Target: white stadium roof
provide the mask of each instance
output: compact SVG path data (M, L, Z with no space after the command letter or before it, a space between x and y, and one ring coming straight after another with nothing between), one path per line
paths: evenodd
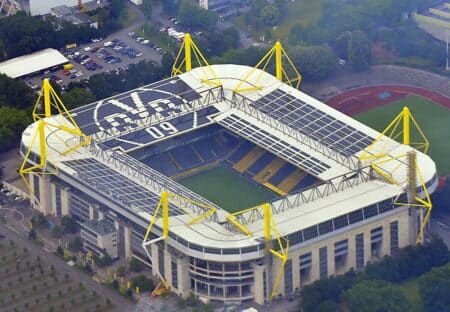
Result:
M59 65L69 62L69 60L62 54L58 51L54 49L49 48L42 50L38 51L31 54L25 55L8 60L0 63L0 73L4 74L12 78L17 78L43 70Z
M165 189L186 197L197 195L160 173L140 162L127 153L203 126L216 123L326 182L320 185L271 202L273 217L283 235L292 235L301 229L306 240L310 228L344 217L345 221L352 222L352 212L362 213L354 218L358 223L363 216L361 208L368 209L367 216L387 211L384 203L388 202L388 208L392 209L394 197L404 195L404 185L392 185L372 173L369 166L372 160L354 163L365 148L378 136L378 132L300 91L281 82L268 73L257 71L260 78L258 82L247 80L244 87L258 84L264 87L241 94L232 93L239 80L251 69L247 66L235 65L212 65L214 72L221 80L223 93L216 87L204 82L205 68L196 68L189 72L99 101L72 111L81 129L104 147L94 144L89 148L80 148L68 155L61 155L68 147L67 143L77 144L78 140L68 133L60 131L47 134L48 161L58 168L62 176L71 177L90 192L121 208L124 213L140 216L140 222L149 222L153 213L151 203L158 200L161 190ZM219 222L206 220L189 227L185 226L189 215L179 211L170 216L171 232L188 241L205 246L223 246L227 248L238 248L259 244L263 235L263 221L257 218L246 226L256 235L250 238L240 232L232 231ZM431 192L437 185L435 163L429 156L417 151L417 163ZM406 181L408 165L402 160L378 163L379 169L392 173L391 177L397 181ZM152 137L144 130L167 121L178 128L175 134L161 138ZM414 148L396 142L384 136L381 140L389 155L403 155ZM37 123L33 123L22 134L22 145L30 146ZM62 123L61 116L52 116L52 123ZM166 114L157 103L169 103ZM212 113L205 118L200 111L211 108ZM38 139L32 149L35 154L39 154L39 144ZM186 127L186 121L191 114L194 121ZM139 141L133 142L134 135L141 131ZM129 187L133 188L133 198L129 198ZM177 106L178 112L169 111ZM101 187L108 183L107 189ZM161 227L160 219L156 224Z

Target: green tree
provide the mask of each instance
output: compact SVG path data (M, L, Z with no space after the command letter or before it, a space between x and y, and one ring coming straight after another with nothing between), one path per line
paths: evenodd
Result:
M280 10L279 10L278 6L274 5L266 5L261 11L260 15L266 25L273 26L277 24L278 23L281 16Z
M178 13L178 17L186 26L191 27L197 27L210 30L214 28L218 18L217 14L215 12L206 10L196 5L193 5L187 2L182 2L179 9Z
M76 252L81 251L83 247L83 243L82 239L78 236L76 236L70 241L68 245L68 249L72 251L72 252Z
M147 18L151 18L152 10L152 0L143 0L141 5L140 8L142 12Z
M55 225L52 229L52 235L57 238L60 237L62 231L60 226L59 225Z
M344 293L343 297L348 306L350 311L365 312L399 312L410 311L411 306L408 300L399 288L386 282L378 281L362 281L351 288Z
M85 88L82 88L76 87L74 88L69 90L61 95L61 99L68 109L70 109L85 105L91 103L95 101L95 97L93 93L89 90Z
M311 46L309 47L297 46L290 50L290 55L292 60L301 74L305 80L309 80L313 81L323 79L330 75L335 69L336 65L336 59L333 52L329 47L321 46Z
M426 274L419 279L419 287L421 296L423 303L423 310L427 312L433 312L448 311L450 304L450 263L442 267L435 268L430 272Z
M355 31L351 33L349 42L348 51L348 61L350 65L354 71L362 71L368 69L370 65L372 60L371 47L371 43L365 33L361 31Z
M139 287L141 291L152 291L155 289L155 285L153 281L153 280L150 279L145 277L144 275L140 275L135 277L131 280L132 288Z
M129 266L129 271L134 272L140 272L142 269L142 263L134 257L131 257L128 264Z

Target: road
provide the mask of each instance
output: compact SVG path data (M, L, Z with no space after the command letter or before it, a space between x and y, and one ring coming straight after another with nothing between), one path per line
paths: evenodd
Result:
M120 295L115 291L102 285L98 284L87 275L68 265L62 260L44 251L38 246L31 241L19 235L8 227L3 224L0 224L0 235L4 235L8 239L12 239L18 244L29 249L28 250L34 255L38 255L49 264L54 266L58 271L70 273L77 281L81 281L90 288L100 293L109 298L116 308L116 311L130 311L134 304Z

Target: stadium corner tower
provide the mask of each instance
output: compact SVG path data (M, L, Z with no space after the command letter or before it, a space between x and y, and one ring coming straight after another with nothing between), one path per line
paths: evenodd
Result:
M28 175L34 208L47 215L70 215L81 223L100 221L112 224L118 233L114 243L121 258L135 257L150 266L153 274L175 293L186 298L192 292L200 297L218 301L253 301L262 304L276 296L285 296L298 291L306 284L353 269L362 270L366 263L396 253L399 248L423 241L428 209L414 206L414 201L425 202L437 185L436 165L430 157L406 144L399 143L283 82L264 70L229 64L205 66L72 110L71 114L85 135L90 137L89 143L69 153L62 152L79 144L79 137L62 129L45 132L45 139L31 143L39 122L30 125L22 135L21 152L24 157L31 146L28 164L41 162L41 143L46 145L46 173ZM219 166L255 187L273 194L270 200L263 200L248 209L226 209L205 194L182 185L183 178ZM48 123L57 124L63 119L60 114L44 118Z

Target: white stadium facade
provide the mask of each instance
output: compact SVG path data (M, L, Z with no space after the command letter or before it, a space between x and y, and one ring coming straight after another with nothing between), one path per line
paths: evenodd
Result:
M71 215L80 222L105 221L116 228L118 255L124 258L136 257L151 266L154 275L162 277L174 292L186 298L191 292L201 297L219 301L253 301L262 304L270 299L272 293L285 296L316 280L343 273L350 269L361 270L368 262L396 253L399 248L414 244L424 217L423 209L397 204L410 202L410 191L425 199L424 187L418 181L414 190L402 183L390 183L384 176L389 176L392 181L406 181L409 167L405 160L399 159L377 164L378 171L373 170L371 159L361 160L361 156L380 133L258 69L260 88L249 88L244 92L235 92L236 86L252 68L239 65L211 65L212 69L222 84L216 85L204 79L205 67L195 68L188 72L99 101L71 111L81 130L92 139L90 143L66 155L60 154L68 147L78 145L79 138L62 130L47 132L45 139L47 150L47 171L59 173L55 175L32 174L29 179L34 195L32 205L41 212L58 216ZM234 219L250 233L243 231L230 221L229 213L171 178L181 171L219 160L234 166L243 156L257 150L280 164L266 181L272 185L280 185L283 168L294 168L302 178L298 187L270 201L271 221L278 231L271 232L272 242L267 242L266 220L259 210L244 212ZM191 200L191 205L177 199L169 201L168 238L143 248L143 238L164 190ZM430 194L434 191L438 182L435 163L428 155L382 135L380 140L387 155L401 155L414 150L423 181ZM31 145L29 163L39 163L41 149L30 142L37 127L35 122L24 131L21 144L22 156ZM162 218L156 218L149 239L161 237L164 226ZM285 261L267 249L267 245L282 254L281 240L289 243ZM206 214L196 203L202 203L214 208L213 214ZM51 123L60 123L61 115L46 118ZM244 80L244 86L252 87L253 82ZM199 215L204 217L190 222Z

